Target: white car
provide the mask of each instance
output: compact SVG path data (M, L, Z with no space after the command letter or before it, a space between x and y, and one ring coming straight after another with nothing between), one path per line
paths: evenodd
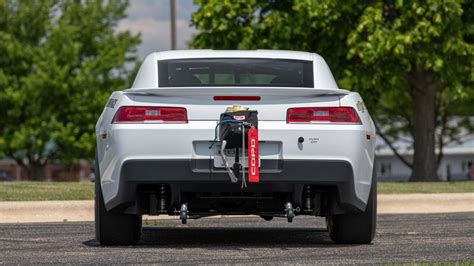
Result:
M96 169L96 237L101 244L108 245L134 244L141 236L141 215L176 215L184 224L189 219L226 214L242 214L257 215L266 220L281 216L291 222L296 215L325 216L330 236L335 243L370 243L374 237L376 224L376 181L373 176L375 131L371 118L359 94L338 88L331 71L322 57L314 53L271 50L237 51L184 50L153 53L146 57L131 88L112 93L96 125L97 144Z

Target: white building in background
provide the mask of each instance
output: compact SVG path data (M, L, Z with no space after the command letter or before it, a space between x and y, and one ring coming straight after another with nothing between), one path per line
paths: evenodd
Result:
M469 167L474 167L474 135L467 135L463 140L463 144L453 144L445 146L443 150L444 155L438 169L438 175L440 179L445 181L450 180L465 180L469 179L468 175L469 171ZM377 136L376 145L376 174L379 181L407 181L409 178L411 173L411 169L402 163L400 159L396 157L392 151L379 136ZM399 150L399 153L405 157L408 161L412 161L413 152L406 143L410 140L401 140L395 144L396 147L405 147Z

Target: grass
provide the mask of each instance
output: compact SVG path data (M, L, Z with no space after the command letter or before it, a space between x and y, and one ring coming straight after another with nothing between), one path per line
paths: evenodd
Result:
M33 201L56 200L90 200L94 199L94 184L90 182L0 182L0 201ZM395 194L418 193L453 193L474 192L474 181L459 181L457 182L419 182L407 183L379 182L378 187L378 194Z
M157 227L163 226L164 224L163 220L156 220L158 219L149 220L145 219L144 221L143 219L143 224L144 226Z
M89 200L94 199L94 183L90 182L35 182L30 181L26 182L0 182L0 201L33 201L56 200Z
M451 182L408 182L404 183L400 182L378 182L378 194L399 194L422 193L461 193L474 192L474 181L455 181Z

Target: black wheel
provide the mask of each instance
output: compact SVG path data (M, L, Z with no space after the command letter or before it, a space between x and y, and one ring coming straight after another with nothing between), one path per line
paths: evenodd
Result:
M269 221L273 220L274 217L272 216L263 215L259 217L263 218L265 221Z
M100 183L100 179L97 161L97 157L96 156L95 177L96 175L95 184L95 220L96 240L102 245L133 245L140 239L142 223L141 219L141 215L134 215L108 212L105 207Z
M326 218L328 230L331 238L335 243L348 244L370 244L375 235L377 210L377 183L375 175L373 175L371 189L365 212L354 214L330 215Z

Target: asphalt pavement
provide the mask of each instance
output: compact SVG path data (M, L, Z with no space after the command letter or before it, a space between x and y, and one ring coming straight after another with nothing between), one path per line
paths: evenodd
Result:
M20 224L0 224L0 263L40 264L63 263L77 264L140 263L227 264L241 263L258 264L271 264L360 263L462 261L474 263L474 212L464 213L434 214L379 214L376 240L370 245L334 245L330 240L322 218L306 217L296 217L293 223L287 223L285 219L278 218L268 222L256 217L236 218L211 218L188 221L188 225L181 225L179 220L163 220L153 221L151 226L144 227L142 239L136 246L116 247L102 247L94 240L94 226L92 222L75 222Z

